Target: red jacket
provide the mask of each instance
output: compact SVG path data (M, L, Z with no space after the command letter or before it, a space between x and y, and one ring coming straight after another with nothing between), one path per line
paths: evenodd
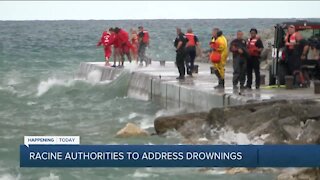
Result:
M118 35L115 33L113 35L113 40L114 38L113 43L113 44L115 48L119 48L120 47L120 43Z
M114 45L114 47L119 47L116 35L115 33L111 33L109 37L109 39L108 43L105 44L105 46L109 46Z
M111 34L106 31L105 30L102 34L102 35L99 42L98 41L97 46L102 46L100 45L107 46L109 43L111 39L112 41L111 37Z
M125 31L122 29L121 28L117 35L120 46L126 46L129 42L129 34Z

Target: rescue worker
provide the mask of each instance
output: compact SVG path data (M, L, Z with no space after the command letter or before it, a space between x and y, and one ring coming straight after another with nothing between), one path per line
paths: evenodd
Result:
M298 70L300 65L300 61L298 57L296 57L295 48L297 44L297 40L296 37L297 33L295 31L295 26L293 25L289 25L287 35L286 33L285 40L285 48L286 60L288 72L289 75L294 75L294 71Z
M186 45L186 50L187 56L186 60L187 68L187 74L191 76L194 68L194 63L196 56L196 45L197 47L199 40L198 42L198 37L195 35L194 34L191 28L190 27L187 31L187 33L185 35L188 40L188 43Z
M251 89L252 83L252 75L254 69L255 77L256 89L259 89L260 87L260 55L264 47L262 42L260 38L257 34L258 32L256 28L251 28L250 31L250 37L247 42L247 47L249 55L248 59L247 60L247 81L246 88Z
M116 63L118 59L119 63L119 67L120 65L120 51L121 51L118 37L116 33L115 32L115 28L110 28L109 31L111 34L113 41L108 41L110 42L108 43L113 45L113 55L114 65L113 63L112 67L116 67Z
M117 36L118 42L120 46L119 47L121 61L121 65L119 66L123 67L125 59L124 55L126 55L130 63L131 63L131 54L130 56L131 43L129 41L129 34L124 30L120 28L115 28L115 32Z
M285 40L286 49L287 47L289 52L290 51L293 52L294 46L296 43L296 37L295 26L293 25L289 25L287 35L286 33Z
M103 32L99 42L98 41L97 46L99 46L103 45L104 47L105 60L105 64L106 66L110 66L109 60L112 52L110 42L114 41L113 40L113 37L109 32L107 29L104 31Z
M179 73L179 77L175 78L179 80L184 80L185 76L185 64L186 52L185 47L188 41L188 40L184 34L182 32L180 28L176 28L177 36L174 42L174 46L176 49L176 63Z
M302 61L303 61L307 60L307 56L309 48L309 44L308 43L299 32L296 32L295 34L296 42L294 46L293 52L292 59L289 59L293 62L290 62L291 66L291 72L294 77L294 87L299 87L301 86L306 87L309 85L310 81L309 77L306 72L304 77L301 68Z
M149 35L148 31L144 30L145 29L141 26L139 26L138 29L139 29L138 40L139 44L138 53L138 57L140 61L140 66L142 66L144 61L145 62L147 66L148 64L146 54L146 49L149 45Z
M218 61L214 61L211 59L213 63L214 72L218 79L218 85L213 88L224 88L224 84L225 84L224 80L225 70L225 65L227 60L228 54L228 47L227 40L224 36L222 31L218 28L214 28L212 32L212 39L210 43L210 46L212 50L210 57L215 53L219 55L219 59Z
M236 35L236 39L233 40L230 44L230 49L228 49L232 52L233 56L233 89L238 89L237 84L238 86L238 81L240 84L240 89L244 89L245 88L244 84L245 84L246 73L246 69L248 53L246 46L246 42L243 38L243 33L242 31L238 31Z
M138 50L139 46L138 35L136 31L137 30L131 29L131 53L134 61L135 59L136 63L137 65L138 63Z

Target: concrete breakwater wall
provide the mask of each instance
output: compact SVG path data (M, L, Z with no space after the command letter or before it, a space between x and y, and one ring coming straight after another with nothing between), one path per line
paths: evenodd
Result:
M151 68L146 69L140 68L136 68L132 69L128 68L118 68L106 67L101 63L85 62L80 64L80 67L77 76L83 78L88 78L92 72L99 72L99 79L102 81L111 80L115 80L118 75L122 73L131 73L127 93L128 97L144 100L150 100L155 102L168 109L172 108L175 109L185 109L197 111L207 111L214 107L219 107L231 105L237 105L246 103L252 99L238 96L234 94L227 94L224 92L218 92L211 90L197 88L197 82L188 82L187 80L183 83L176 81L173 75L162 76L156 75L155 70ZM167 68L163 68L160 73L164 74L167 73ZM154 69L161 68L162 67L157 67Z

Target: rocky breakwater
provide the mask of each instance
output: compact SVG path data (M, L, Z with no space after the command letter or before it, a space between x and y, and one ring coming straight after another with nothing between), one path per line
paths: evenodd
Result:
M160 135L164 135L167 131L176 130L186 139L182 142L194 143L199 144L204 142L199 140L206 139L205 144L213 144L228 143L219 140L221 132L231 131L235 134L244 134L248 144L320 144L320 101L314 100L281 100L277 101L269 101L258 103L249 104L219 108L212 108L209 112L195 113L163 117L158 117L154 122L155 131ZM299 171L286 175L292 179L299 179L295 177L303 176L312 179L320 179L318 176L320 173L319 169L303 171ZM235 144L242 144L241 137L230 143ZM282 173L280 179L284 176Z

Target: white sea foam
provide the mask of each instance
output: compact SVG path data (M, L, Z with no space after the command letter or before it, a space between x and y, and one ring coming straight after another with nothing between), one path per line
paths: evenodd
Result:
M227 128L222 128L221 130L217 130L215 129L211 130L211 133L214 134L218 135L218 137L215 141L215 143L220 144L236 144L241 145L254 144L258 145L260 144L264 144L264 139L268 137L270 135L266 134L262 135L259 137L255 137L254 139L250 139L247 134L240 132L234 132L231 128L225 127Z
M52 173L51 172L49 176L39 178L39 180L60 180L60 177Z
M102 80L101 79L102 72L98 70L93 70L95 71L91 71L87 76L87 81L94 84L97 83L98 83Z
M183 139L184 137L180 134L181 133L176 130L170 130L168 131L164 134L166 136L164 137L178 139Z
M155 118L149 118L151 117L147 118L143 118L140 122L140 128L145 129L146 129L150 128L154 126L154 122L153 119Z
M68 87L73 86L76 82L80 81L92 84L93 85L100 84L102 85L110 83L112 81L107 80L105 81L101 81L101 72L97 70L96 70L89 73L87 79L81 79L77 78L71 79L59 79L54 77L50 78L46 79L48 80L42 81L40 82L37 88L37 94L36 94L38 97L41 96L50 90L52 87L57 86L61 86Z
M232 130L228 129L222 129L219 133L219 141L221 141L228 144L251 144L251 142L248 137L247 134L241 133L236 133Z
M151 176L151 174L139 172L136 171L133 175L133 177L140 178L146 178Z
M20 180L20 175L16 176L14 176L10 174L6 174L8 173L0 175L0 180Z
M148 179L153 177L157 177L158 175L157 174L153 174L140 171L141 170L136 170L132 176L134 178L148 178Z
M75 81L73 80L64 80L53 78L49 78L48 80L40 82L40 84L38 86L37 91L38 89L37 94L37 96L41 96L47 92L48 90L54 86L64 86L68 87L74 84Z
M49 176L39 178L39 180L60 180L59 176L56 175L52 173L51 172Z
M178 114L182 112L182 110L180 109L169 109L171 110L161 109L163 110L159 110L155 115L155 117L166 116Z
M126 118L125 117L121 117L120 119L119 117L119 122L122 123L126 121Z
M130 113L128 117L129 119L133 119L137 117L138 115L139 114L132 112L134 113Z
M30 101L28 102L27 103L28 107L29 106L37 104L36 102Z

